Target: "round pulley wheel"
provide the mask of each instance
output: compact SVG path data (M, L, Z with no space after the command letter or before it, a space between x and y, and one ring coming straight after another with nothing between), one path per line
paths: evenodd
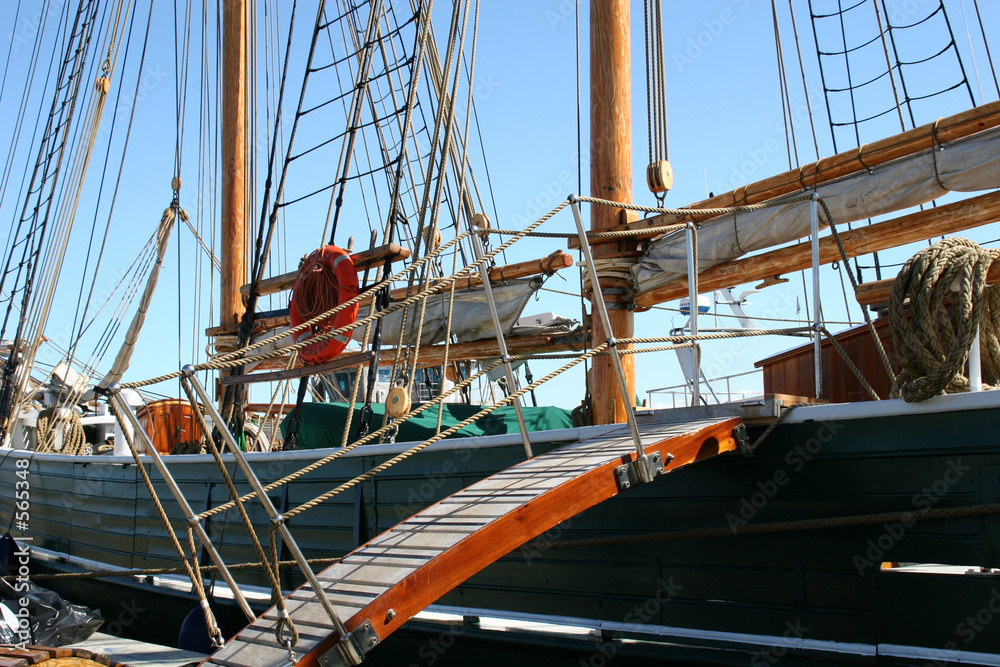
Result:
M477 213L472 216L470 223L473 227L480 228L490 228L491 224L489 218L483 213Z
M673 173L672 168L669 162L665 160L661 160L650 164L647 168L647 181L650 191L655 194L668 192L673 187Z
M409 393L405 386L395 386L390 389L387 395L385 402L385 409L388 416L394 418L399 418L408 413L411 407L411 401Z

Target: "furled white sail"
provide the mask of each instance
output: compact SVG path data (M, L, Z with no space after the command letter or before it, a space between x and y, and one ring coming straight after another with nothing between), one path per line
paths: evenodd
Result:
M160 270L169 241L171 231L178 213L182 220L187 220L187 213L182 209L168 207L164 212L157 230L157 257L148 277L140 303L127 332L122 346L111 369L98 385L105 388L116 382L120 381L129 366L134 348L144 323L158 280Z
M922 151L821 185L815 190L827 205L837 225L862 220L928 202L951 191L970 192L1000 188L1000 129L992 129L936 148ZM746 253L793 241L808 235L810 223L810 202L804 201L715 218L701 224L698 233L699 269L704 270L733 260ZM652 242L632 270L638 292L642 292L687 276L684 235L675 235ZM801 196L801 191L787 198Z
M483 287L455 292L450 332L461 342L495 338L495 333L489 309L489 304ZM529 278L493 284L492 289L504 335L509 335L530 298L542 284L541 278ZM427 345L443 342L448 331L449 293L446 291L428 298L419 344ZM382 342L389 345L399 345L403 311L396 311L383 319ZM420 306L411 308L403 345L416 345L418 324L414 323L421 314ZM360 341L364 330L359 328L352 332L354 339ZM367 307L359 310L359 318L367 316Z

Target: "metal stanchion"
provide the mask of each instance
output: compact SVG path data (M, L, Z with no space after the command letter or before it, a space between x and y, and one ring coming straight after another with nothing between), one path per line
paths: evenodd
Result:
M605 332L608 338L610 357L618 383L620 396L626 409L627 422L636 447L637 457L635 469L640 482L650 482L657 472L653 470L654 466L645 454L635 417L633 405L628 393L626 380L617 347L617 342L612 333L610 320L602 298L595 298L593 302L601 320ZM600 286L589 243L583 224L577 197L572 195L569 199L571 206L592 288L596 295L600 295ZM662 462L658 469L662 471Z
M813 193L810 203L810 223L813 295L814 307L813 311L814 361L814 389L816 398L821 398L823 381L822 376L822 342L820 333L822 326L822 319L820 289L819 219L818 214L818 195Z
M132 433L140 439L144 448L183 512L186 520L198 536L204 548L233 593L235 599L244 613L251 622L258 617L252 610L222 559L205 531L197 514L191 508L146 432L131 409L120 396L120 385L114 383L108 388L110 400L115 401L118 415L125 415L132 429Z
M506 380L510 391L515 391L514 375L504 337L489 277L489 269L484 262L479 269L496 334L500 355L505 367ZM532 458L533 454L525 419L519 398L512 402L514 407L527 458ZM473 245L477 259L485 255L480 234L472 234Z
M690 336L698 336L698 269L695 257L695 252L697 241L697 234L695 224L689 221L686 225L685 233L688 274L688 285L690 317ZM692 406L696 407L700 405L700 348L695 340L693 351L693 357L694 371L692 379Z
M224 440L261 504L283 539L293 558L304 575L331 622L334 629L340 636L337 646L342 656L349 664L356 665L362 663L364 651L352 641L352 637L343 624L326 595L324 588L316 577L286 525L283 515L275 509L263 486L248 462L211 398L195 375L195 366L187 365L182 370L181 381L190 385L198 395Z

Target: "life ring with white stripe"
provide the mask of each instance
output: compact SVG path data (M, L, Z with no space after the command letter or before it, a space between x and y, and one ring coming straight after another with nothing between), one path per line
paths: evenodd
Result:
M295 327L357 296L359 292L359 283L355 266L350 253L335 245L328 245L313 252L301 261L299 273L293 286L289 308L291 325ZM350 339L349 333L321 340L300 350L299 354L305 364L317 364L332 360L345 349ZM355 322L360 304L355 303L296 335L295 342L302 342Z

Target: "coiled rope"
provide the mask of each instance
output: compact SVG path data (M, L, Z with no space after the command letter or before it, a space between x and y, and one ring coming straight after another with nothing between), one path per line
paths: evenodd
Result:
M316 253L301 260L299 268L300 274L292 294L292 303L304 320L309 320L338 306L337 290L338 284L334 270L324 262L321 253ZM325 322L313 326L322 326Z
M892 395L910 402L918 402L939 394L969 391L969 381L962 372L978 330L981 336L982 370L985 383L995 385L1000 381L1000 344L997 339L1000 313L1000 286L986 286L986 275L992 262L1000 256L1000 251L985 249L965 238L947 238L921 251L905 263L894 283L890 301L890 327L902 368L892 386ZM908 297L910 302L909 317L903 305ZM944 302L950 294L950 313Z
M69 416L62 416L58 414L60 408L48 408L41 411L37 417L36 428L37 442L36 451L43 452L50 452L55 451L54 445L55 435L59 428L63 428L62 448L58 453L69 455L84 454L87 444L84 430L79 415L71 409L61 409Z

